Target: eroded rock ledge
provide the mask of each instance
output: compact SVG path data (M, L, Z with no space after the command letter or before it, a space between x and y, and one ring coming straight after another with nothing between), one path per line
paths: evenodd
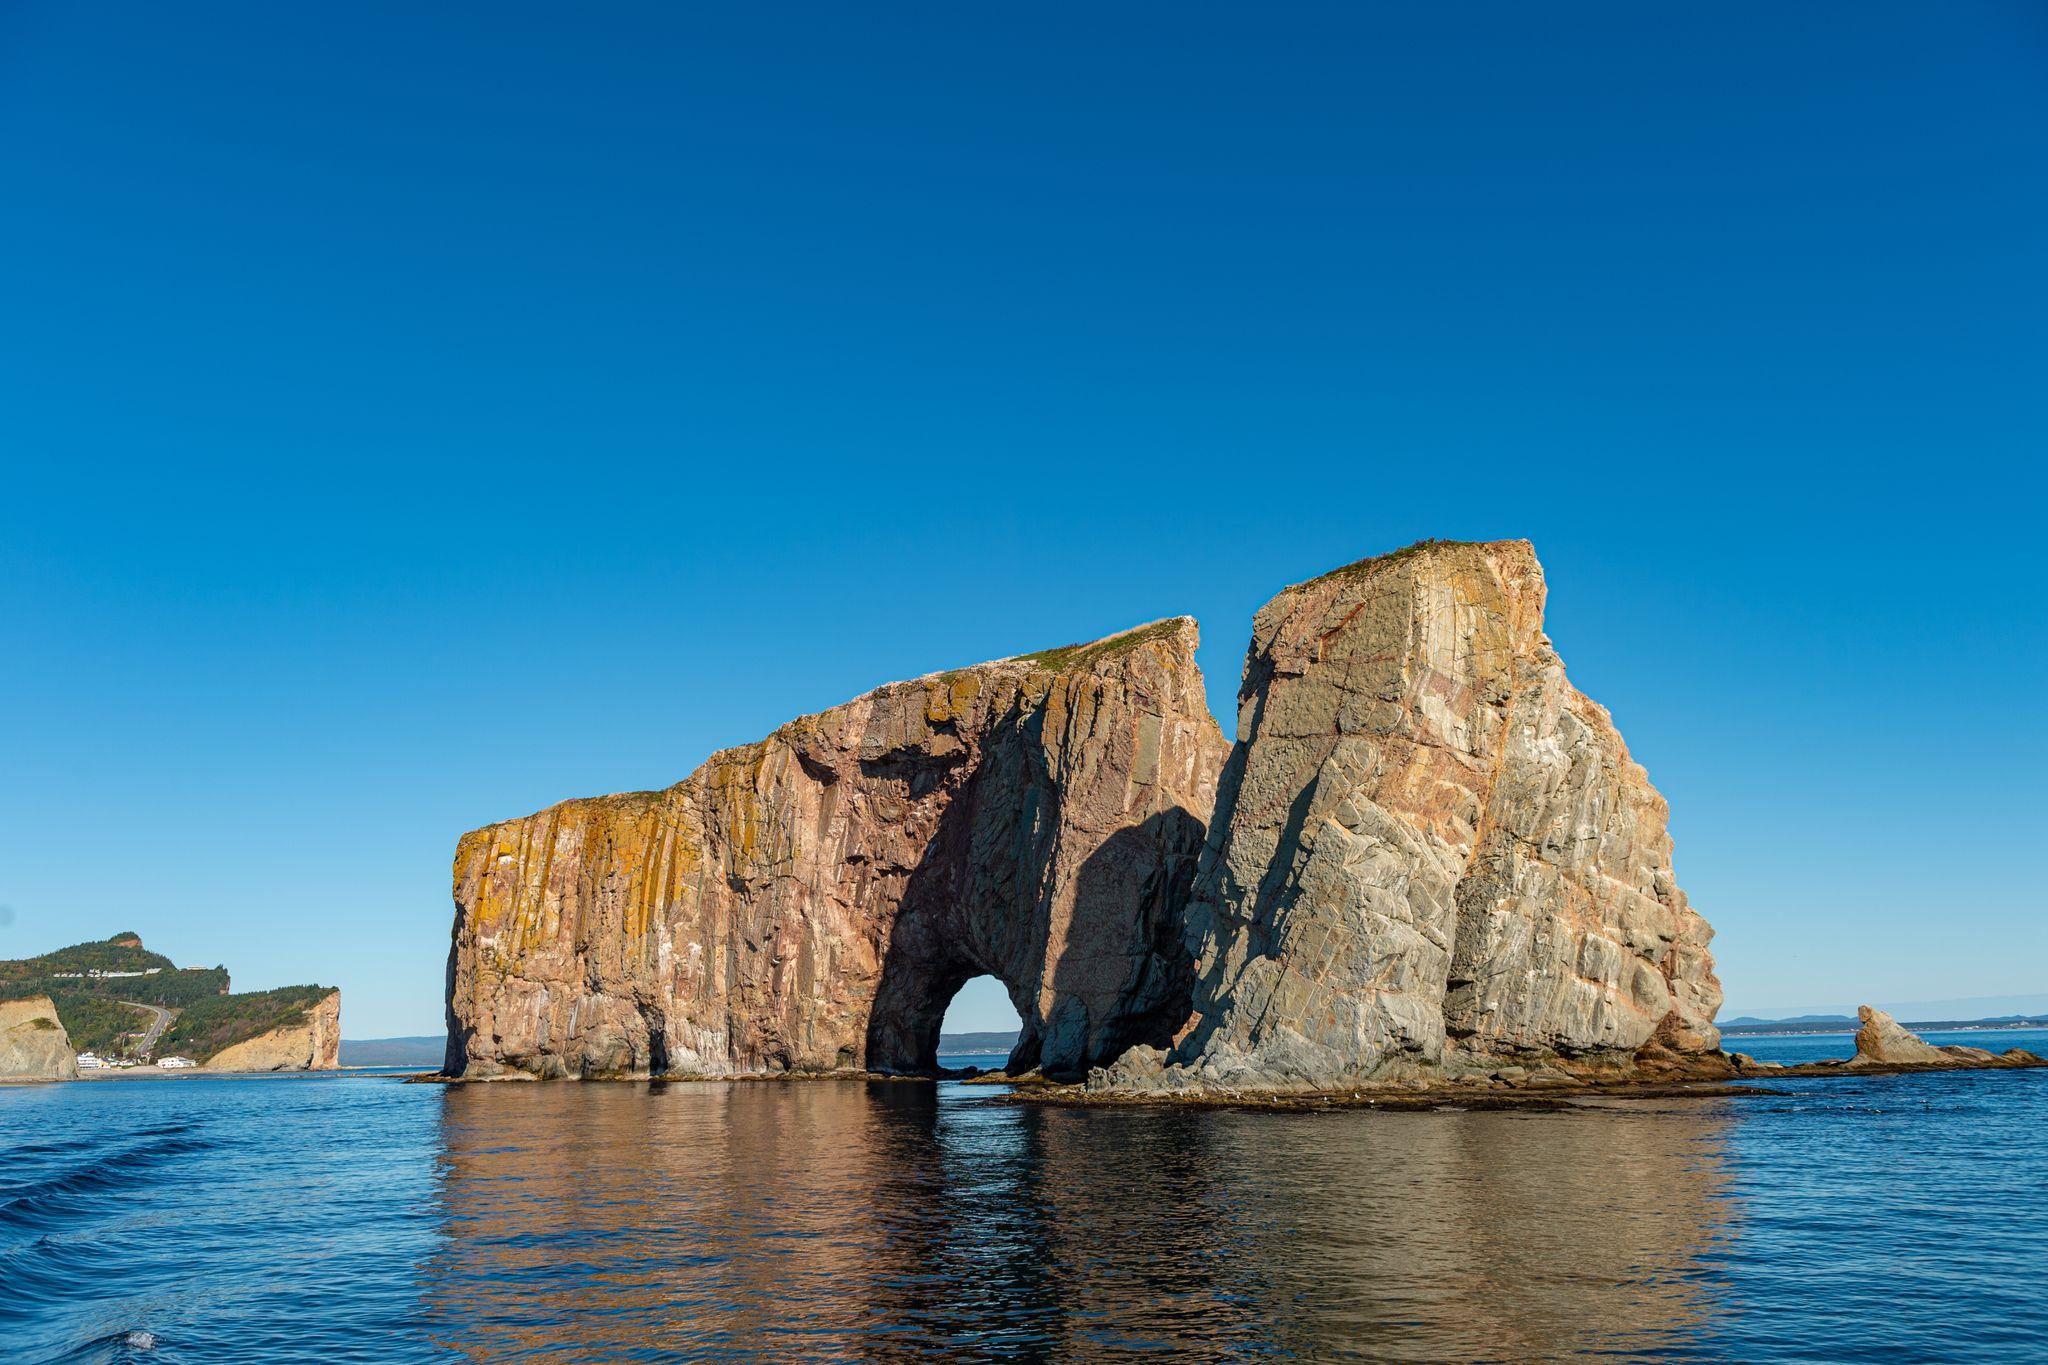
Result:
M1377 1109L1416 1111L1484 1109L1558 1109L1617 1100L1702 1099L1783 1094L1753 1081L1841 1079L1935 1072L2048 1069L2048 1060L2017 1046L1998 1052L1968 1045L1930 1045L1880 1011L1862 1006L1854 1056L1792 1064L1760 1061L1743 1053L1712 1052L1660 1058L1632 1069L1574 1067L1556 1060L1499 1066L1490 1071L1468 1066L1314 1088L1253 1085L1241 1089L1222 1084L1143 1089L1067 1086L1025 1078L994 1100L1004 1103L1049 1103L1079 1106L1140 1104L1264 1110ZM1008 1078L987 1075L974 1083L999 1084Z
M1189 939L1197 960L1193 1016L1171 1049L1139 1048L1089 1080L1105 1094L1335 1091L1365 1083L1433 1082L1537 1066L1566 1080L1727 1074L1712 1021L1722 996L1707 947L1711 931L1675 884L1665 804L1628 752L1605 710L1576 691L1543 630L1544 576L1527 541L1425 543L1288 588L1258 613L1240 691L1238 731L1189 910Z
M1195 659L1196 625L1180 617L1099 641L896 683L715 756L674 788L568 802L464 836L454 863L456 918L450 955L448 1075L480 1078L932 1071L944 1007L966 979L988 972L1002 979L1025 1025L1010 1065L1076 1075L1141 1043L1166 1043L1188 1013L1191 970L1180 927L1226 746L1209 712Z

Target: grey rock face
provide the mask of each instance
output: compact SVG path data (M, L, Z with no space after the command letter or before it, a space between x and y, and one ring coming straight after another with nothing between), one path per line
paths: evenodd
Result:
M1180 929L1226 746L1209 712L1195 659L1196 624L1180 617L1099 641L896 683L715 756L669 790L572 801L464 836L454 861L455 922L449 969L449 1073L484 1078L931 1069L945 1005L968 978L990 972L1003 981L1024 1025L1010 1068L1077 1074L1143 1042L1165 1043L1188 1012L1191 968Z
M1529 544L1511 541L1482 544L1429 543L1339 570L1283 592L1258 613L1240 690L1237 744L1226 768L1188 919L1196 966L1193 1016L1168 1057L1137 1056L1090 1079L1098 1089L1303 1089L1495 1068L1512 1059L1562 1059L1582 1070L1623 1069L1719 1048L1712 1019L1722 997L1707 947L1711 931L1675 884L1665 803L1632 759L1605 711L1573 688L1542 629L1545 581Z

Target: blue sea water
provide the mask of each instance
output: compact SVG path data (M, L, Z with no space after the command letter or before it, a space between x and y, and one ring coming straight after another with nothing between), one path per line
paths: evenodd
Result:
M2048 1356L2048 1070L1779 1081L1755 1098L1611 1102L1563 1113L1255 1113L993 1105L989 1088L949 1083L647 1084L456 1087L347 1076L143 1079L0 1089L0 1355L9 1361L1324 1360L2020 1361ZM1981 1045L2048 1050L2048 1033L1999 1032Z

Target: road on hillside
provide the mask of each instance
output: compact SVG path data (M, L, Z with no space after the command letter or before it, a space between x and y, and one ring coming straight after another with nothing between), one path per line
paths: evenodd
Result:
M159 1038L170 1023L171 1015L167 1008L136 1002L122 1001L124 1006L150 1012L155 1017L141 1039L137 1050L143 1057L149 1056Z

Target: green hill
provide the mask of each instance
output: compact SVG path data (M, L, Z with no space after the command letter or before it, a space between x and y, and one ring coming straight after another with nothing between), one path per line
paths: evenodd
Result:
M102 941L79 944L28 959L0 960L0 1000L49 995L75 1049L120 1055L149 1027L151 1015L128 1002L168 1008L173 1020L154 1048L154 1055L183 1054L202 1061L228 1046L302 1019L307 1008L328 993L329 988L311 985L234 994L226 967L179 968L167 957L147 950L135 933L122 933Z

